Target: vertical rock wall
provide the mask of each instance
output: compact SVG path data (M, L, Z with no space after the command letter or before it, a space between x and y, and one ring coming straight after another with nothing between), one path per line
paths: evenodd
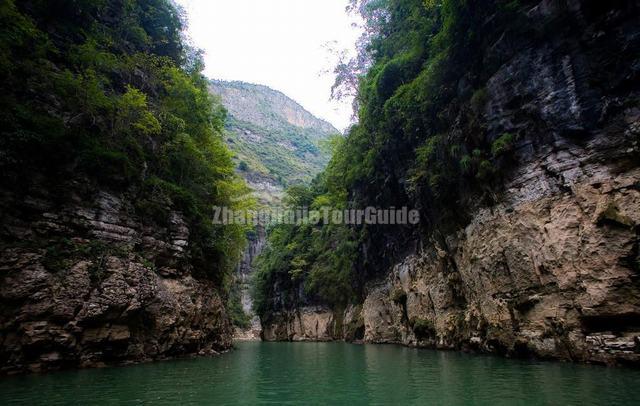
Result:
M136 216L132 197L126 194L97 190L80 181L70 181L53 191L45 184L22 194L1 191L0 209L0 372L8 373L136 362L193 354L210 354L230 348L232 333L224 305L216 286L210 281L194 278L188 257L189 229L179 212L171 212L167 224L163 226L145 224Z
M250 317L250 326L246 328L235 327L234 338L238 340L261 340L262 327L259 318L255 313L253 309L253 301L251 295L251 281L254 270L253 265L255 258L262 252L266 239L265 230L263 226L258 225L254 235L250 236L247 247L237 268L234 280L234 283L238 285L240 292L242 309L246 315Z
M507 354L606 363L640 363L640 263L638 234L640 226L640 46L637 19L639 4L635 1L619 1L615 5L584 1L544 1L539 2L526 13L526 25L559 30L557 35L514 40L506 33L485 50L484 61L500 66L487 80L483 90L487 100L481 119L487 134L497 137L505 133L519 134L511 158L513 163L500 188L494 188L493 205L476 204L460 217L471 219L465 227L452 232L450 227L440 227L421 237L419 248L386 271L385 277L367 282L363 303L344 310L327 305L318 307L292 306L293 310L270 313L265 330L265 339L343 339L451 349L464 349ZM465 133L464 110L452 124L451 133ZM566 32L562 18L581 30Z

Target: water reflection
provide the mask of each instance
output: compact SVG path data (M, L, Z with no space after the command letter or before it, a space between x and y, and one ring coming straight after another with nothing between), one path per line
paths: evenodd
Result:
M185 404L400 404L405 405L446 404L528 404L536 405L565 404L596 405L633 404L640 402L640 371L558 363L511 360L494 357L413 349L395 346L355 345L340 343L239 343L237 351L217 357L164 362L121 368L75 371L0 379L0 404Z

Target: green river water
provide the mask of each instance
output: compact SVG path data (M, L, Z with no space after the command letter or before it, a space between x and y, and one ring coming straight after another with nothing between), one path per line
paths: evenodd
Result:
M640 370L548 362L513 360L496 357L413 349L397 346L356 345L341 343L274 343L248 342L237 344L236 350L217 357L160 362L126 367L69 371L40 375L18 376L0 378L0 405L17 404L33 405L44 404L204 404L211 405L234 404L300 404L463 405L467 404L506 405L617 405L640 404Z

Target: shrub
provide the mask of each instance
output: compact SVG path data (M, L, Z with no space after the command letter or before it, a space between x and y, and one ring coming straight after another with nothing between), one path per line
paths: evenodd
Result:
M117 186L127 186L140 171L134 165L127 154L121 151L112 150L106 149L100 146L97 146L84 152L80 155L79 160L78 169L83 172L93 177L103 184Z
M504 133L492 143L491 150L494 157L504 154L512 149L515 138L514 134L510 133Z
M493 176L495 173L495 169L491 161L487 160L482 160L479 165L477 174L476 175L477 179L484 180L490 180Z
M245 329L251 327L251 317L245 313L242 306L240 285L236 283L232 285L227 302L227 307L230 319L233 325L240 328Z
M412 328L416 337L420 340L430 338L434 338L436 334L436 330L432 321L424 319L415 319L412 324Z
M475 91L472 96L470 101L472 109L477 113L480 113L484 108L487 103L488 99L487 91L485 87L484 87Z
M471 157L469 155L465 155L461 158L460 162L460 166L464 174L465 173L469 173L471 169L472 161Z

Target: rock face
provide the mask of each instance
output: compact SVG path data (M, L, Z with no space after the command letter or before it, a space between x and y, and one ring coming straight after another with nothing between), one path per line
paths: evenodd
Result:
M237 268L234 279L234 283L239 287L242 309L246 315L251 318L250 325L248 328L235 327L234 339L239 340L261 340L262 327L259 318L255 313L253 309L253 300L251 296L251 280L254 270L253 263L256 258L262 251L264 247L266 238L266 233L263 226L258 225L254 234L249 236L247 247Z
M444 243L433 241L420 252L407 258L395 267L385 280L370 285L363 309L365 340L371 342L391 342L451 349L465 348L516 355L534 354L543 357L607 363L640 363L640 287L638 283L638 214L640 210L640 170L636 168L625 169L603 163L603 154L610 155L620 139L609 133L607 138L595 139L583 147L561 144L549 148L543 158L522 167L509 185L501 204L476 211L471 223L463 230L446 238ZM640 116L630 113L630 129ZM608 156L607 162L620 162L621 157Z
M271 314L267 322L263 323L263 333L262 338L267 341L323 341L344 340L352 342L362 342L365 332L362 306L349 305L345 310L337 311L325 306L313 306L307 305L288 312L283 311Z
M285 123L295 127L313 130L316 137L323 137L327 134L332 134L338 131L331 124L314 116L295 101L278 91L262 85L239 82L216 81L211 82L212 91L221 97L225 106L228 110L230 115L239 120L259 125L263 127L272 129L279 128Z
M560 144L549 148L544 158L523 166L509 185L503 202L493 207L478 210L468 227L445 238L445 244L432 241L420 251L396 265L384 280L370 282L362 308L349 308L344 314L325 309L302 308L290 314L278 314L265 329L264 338L270 340L297 340L360 339L373 343L392 343L449 349L467 349L521 356L536 355L540 357L604 363L640 363L640 296L637 228L640 221L640 168L623 170L615 165L603 165L601 151L612 152L597 142L613 144L621 140L608 136L581 147ZM627 114L630 130L640 122L637 111Z
M505 37L487 50L486 60L506 60L486 82L487 105L483 117L488 133L517 132L525 135L515 144L515 163L491 206L473 206L465 228L426 235L418 242L418 248L398 262L380 279L368 281L361 306L309 316L306 308L272 315L273 323L265 327L265 339L313 339L360 339L373 343L398 343L412 346L474 350L516 356L527 356L613 364L640 364L640 253L638 236L640 220L640 117L638 86L640 75L638 27L625 17L638 9L633 3L601 16L596 5L577 1L542 1L527 14L532 25L551 19L561 10L569 10L585 29L575 39L563 38L554 43L533 43L514 51ZM636 58L616 66L603 50L617 49ZM329 328L318 322L330 318ZM324 334L315 333L314 320Z
M60 190L48 190L43 186L25 194L3 193L2 200L0 267L0 372L5 373L107 365L167 358L189 354L208 354L230 348L232 333L222 300L212 282L194 278L186 253L189 242L189 230L179 212L172 212L165 227L144 224L136 217L131 196L88 188L79 181L65 183Z
M275 314L266 325L263 326L263 338L267 341L332 341L339 333L336 329L338 324L334 312L327 308L306 306L298 309L294 312L290 313L283 313Z

